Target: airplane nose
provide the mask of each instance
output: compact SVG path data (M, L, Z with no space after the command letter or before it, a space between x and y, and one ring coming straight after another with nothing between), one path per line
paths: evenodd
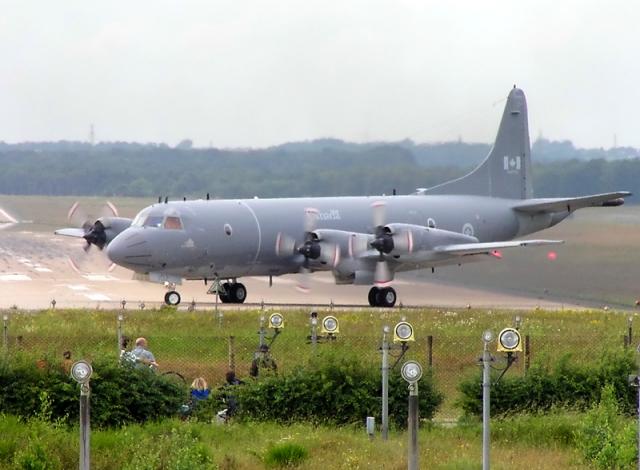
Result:
M151 256L148 249L148 243L140 233L126 233L130 231L127 229L112 240L106 247L106 254L113 263L126 267L140 266L149 265Z

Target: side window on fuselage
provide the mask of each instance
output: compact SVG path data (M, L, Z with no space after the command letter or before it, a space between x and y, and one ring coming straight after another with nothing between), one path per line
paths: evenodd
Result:
M164 227L165 229L174 230L182 230L183 226L180 218L176 216L167 216L164 223Z
M163 220L163 216L149 216L145 221L143 225L145 227L157 228L161 228L162 226Z

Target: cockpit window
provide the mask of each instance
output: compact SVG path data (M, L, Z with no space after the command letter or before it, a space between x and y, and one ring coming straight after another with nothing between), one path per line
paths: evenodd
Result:
M158 228L162 227L163 217L164 216L153 216L151 215L144 221L143 226L145 227L149 227Z
M133 227L142 227L145 220L149 212L149 209L146 209L139 212L133 221L132 224Z
M173 216L167 216L165 220L164 227L165 229L180 230L182 229L182 223L179 217Z

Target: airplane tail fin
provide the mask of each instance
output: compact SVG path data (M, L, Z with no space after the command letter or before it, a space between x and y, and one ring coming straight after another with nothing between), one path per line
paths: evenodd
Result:
M514 199L527 199L533 196L529 133L528 128L527 106L525 96L522 90L514 87L509 94L494 145L486 158L479 166L466 176L420 191L421 194L475 195Z

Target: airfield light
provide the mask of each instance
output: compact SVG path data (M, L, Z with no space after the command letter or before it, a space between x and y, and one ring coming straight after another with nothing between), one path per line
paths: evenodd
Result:
M322 333L333 334L339 333L339 323L337 319L333 316L325 316L322 321L322 330L321 328Z
M494 339L494 335L492 331L490 330L485 330L482 335L482 338L483 342L488 343L492 342Z
M87 361L81 360L74 363L71 368L71 376L74 380L80 384L86 384L89 380L92 374L93 370L91 365Z
M312 326L317 326L318 322L318 313L315 311L311 311L310 316L310 322Z
M7 322L9 318L7 314L4 314L3 317L3 321L6 322Z
M413 331L413 327L407 321L402 321L395 325L394 332L394 342L402 342L415 341Z
M391 330L390 331L390 326L388 325L384 325L383 328L383 333L388 334L389 334Z
M422 376L422 367L418 362L414 361L408 361L403 364L401 370L401 374L402 378L410 384L414 384L420 380Z
M317 326L318 322L318 319L314 317L313 319L312 317L310 322L312 326Z
M121 314L119 314L118 317L118 321L121 322L124 320L124 316Z
M522 351L522 347L520 334L517 329L511 328L505 328L499 333L498 340L498 345L497 350L500 352L509 352Z
M269 316L269 327L277 330L283 328L284 326L284 320L283 316L279 313L274 313Z

